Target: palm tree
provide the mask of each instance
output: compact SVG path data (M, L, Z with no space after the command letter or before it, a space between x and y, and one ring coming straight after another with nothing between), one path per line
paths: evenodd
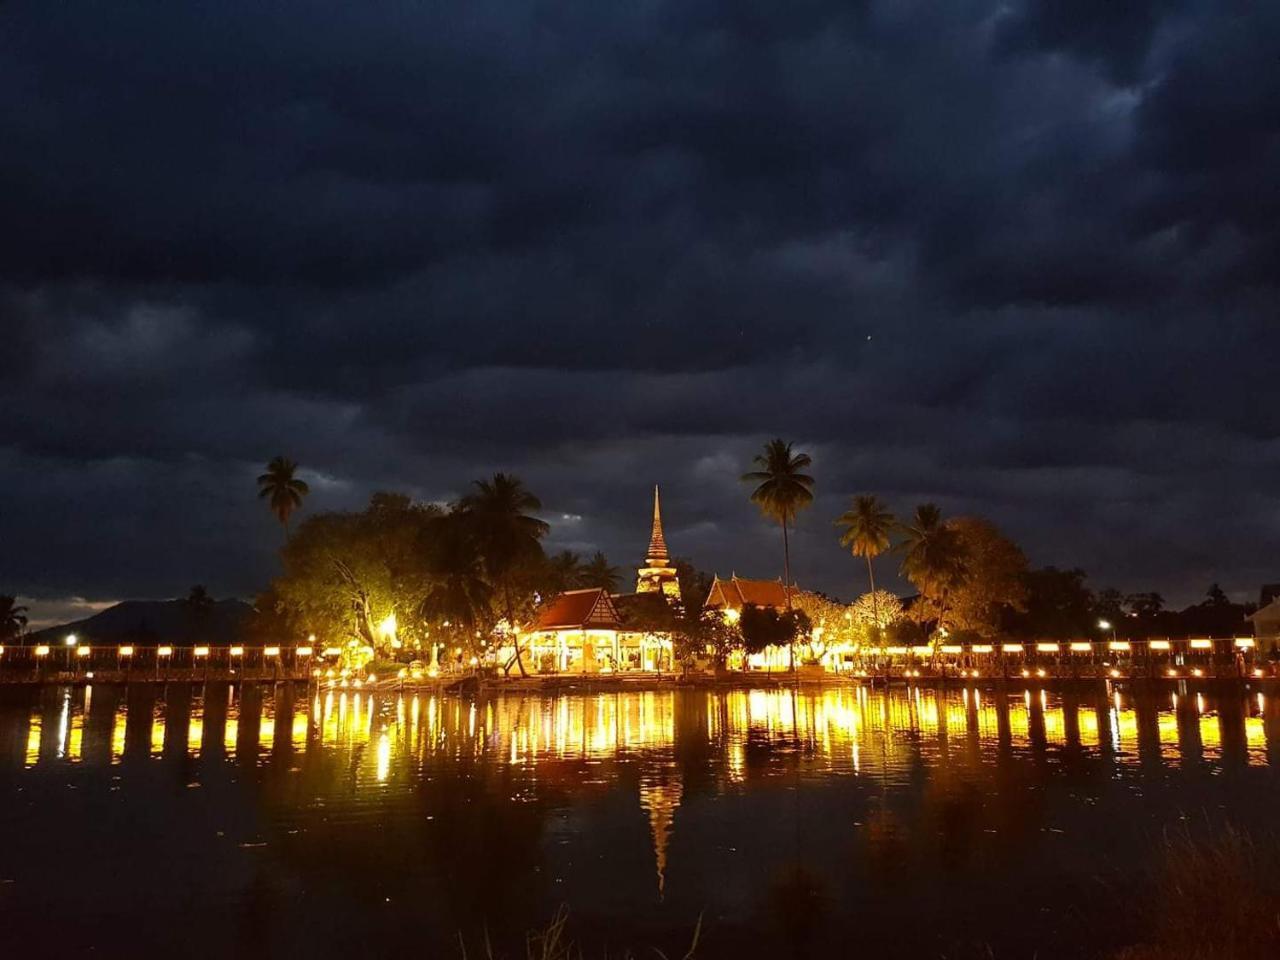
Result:
M18 637L28 624L27 607L17 604L15 596L0 595L0 639L9 640Z
M425 566L431 578L419 611L427 619L453 625L458 633L471 637L491 609L493 591L486 577L483 559L473 532L462 514L455 513L435 520L435 532L425 553Z
M906 538L898 545L903 554L901 572L926 596L938 603L938 626L941 627L946 613L947 598L950 591L961 584L967 574L965 548L956 532L943 522L941 512L935 504L927 503L917 507L911 523L902 527Z
M621 581L621 571L616 567L611 565L603 552L596 551L587 563L583 565L580 571L578 582L584 587L599 587L610 593L615 593Z
M864 557L867 565L873 609L876 625L880 623L872 560L889 549L896 521L883 502L873 495L858 495L853 498L851 508L840 516L834 523L843 530L838 541L843 545L850 548L852 555Z
M301 507L303 498L309 493L309 486L295 475L298 465L284 456L277 456L267 465L266 472L257 478L260 499L267 498L272 511L282 524L287 542L289 535L289 518L293 511Z
M761 469L744 474L741 479L745 482L758 484L750 496L751 501L757 504L765 516L780 523L783 535L784 555L784 585L788 609L790 609L790 586L788 525L799 511L813 502L814 478L799 472L813 462L806 453L792 454L792 444L776 439L766 443L762 453L754 458L753 463Z
M492 479L474 481L475 491L463 498L460 505L463 513L471 522L489 580L501 593L509 628L512 632L515 662L522 676L527 676L521 655L513 592L516 575L542 559L541 539L550 531L547 523L529 514L541 509L541 502L518 478L498 472Z
M801 472L813 462L808 454L792 453L792 445L779 438L766 443L762 453L756 456L753 462L760 469L743 474L742 481L757 484L750 497L751 501L757 504L764 515L779 522L782 529L784 552L784 593L787 610L791 610L791 576L790 571L788 525L800 510L812 503L814 478ZM794 669L794 643L789 650L792 671Z
M580 586L583 575L581 558L576 552L565 549L547 559L546 585L549 594L557 594Z

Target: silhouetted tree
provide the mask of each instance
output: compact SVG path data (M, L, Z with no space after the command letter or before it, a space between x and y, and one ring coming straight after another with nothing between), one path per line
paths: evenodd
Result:
M287 541L289 534L289 518L295 510L301 507L303 499L309 492L308 484L296 477L297 463L279 455L267 465L266 472L258 477L259 499L268 499L270 508L282 525Z
M896 526L896 521L883 502L873 495L859 495L853 498L851 509L842 514L834 523L842 530L839 542L851 550L852 555L864 557L866 561L873 608L874 622L878 625L881 621L878 611L874 609L878 601L872 561L890 548L892 534Z
M764 515L778 522L782 528L784 551L784 592L789 610L791 605L790 595L792 582L790 573L788 527L799 511L812 503L814 478L801 472L813 462L808 454L792 452L792 445L779 438L768 442L753 462L759 469L742 475L742 481L757 484L750 497Z
M0 595L0 640L8 641L17 638L25 629L28 623L27 607L18 605L14 596Z
M498 472L489 480L474 481L475 490L461 501L461 510L472 521L488 578L501 600L511 633L514 651L512 658L523 677L527 675L521 654L516 607L519 584L529 581L532 568L542 564L544 557L540 541L549 531L549 525L530 514L541 509L541 502L518 478Z
M618 567L610 565L607 558L603 552L597 551L592 556L582 567L579 579L581 587L595 587L604 589L610 593L616 593L621 580L621 573Z

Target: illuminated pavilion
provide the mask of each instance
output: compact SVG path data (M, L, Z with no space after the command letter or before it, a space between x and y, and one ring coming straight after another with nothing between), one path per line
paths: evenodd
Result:
M627 613L646 603L658 603L649 597L661 597L668 605L679 608L681 597L677 570L671 563L662 526L659 489L655 484L651 533L644 561L637 570L636 593L629 595L612 595L601 587L565 591L540 607L525 637L535 671L546 673L596 673L673 670L673 642L671 634L629 627ZM635 623L634 612L629 622Z

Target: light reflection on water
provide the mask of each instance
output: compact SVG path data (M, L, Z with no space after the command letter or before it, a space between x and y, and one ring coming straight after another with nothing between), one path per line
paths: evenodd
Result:
M778 930L772 919L780 878L800 864L821 891L825 929L838 944L873 920L895 927L876 947L886 957L946 952L910 911L920 904L948 937L990 937L997 905L1034 895L1039 906L993 924L1023 955L1070 955L1082 927L1070 920L1078 900L1116 860L1138 867L1167 818L1200 809L1268 812L1280 762L1280 697L1255 692L1217 697L1190 690L1136 694L1099 685L1062 693L1036 689L808 688L718 692L704 689L467 699L426 692L310 689L302 685L173 684L4 690L0 704L0 827L9 832L0 920L19 935L54 903L68 862L102 907L68 922L67 943L98 949L105 929L149 930L153 947L211 955L268 941L324 954L354 926L369 940L347 945L360 956L456 942L456 931L506 921L514 931L545 920L561 901L612 938L622 932L671 952L699 914L708 918L706 955L741 955ZM195 948L183 939L190 922L207 927Z
M149 688L62 688L33 702L24 718L7 712L3 722L26 726L23 766L102 759L118 765L131 755L199 757L213 739L221 744L221 757L271 759L279 740L292 751L354 748L376 739L375 780L385 781L395 769L441 756L526 766L549 760L618 758L633 753L671 751L677 740L677 696L688 717L689 700L701 707L693 721L697 735L726 748L731 775L748 741L801 752L828 771L859 773L868 758L888 762L882 773L901 774L907 744L927 758L942 757L965 744L1022 751L1073 749L1105 755L1121 766L1152 760L1170 764L1237 759L1248 765L1266 765L1280 731L1274 719L1268 724L1269 699L1259 692L1224 711L1208 705L1203 694L1136 697L1120 691L1084 701L1039 690L1005 694L976 690L895 689L888 694L863 688L705 692L654 691L547 697L498 698L477 702L432 693L313 691L309 700L280 696L279 688L250 687L247 696L228 684L193 693ZM94 747L109 741L109 752Z

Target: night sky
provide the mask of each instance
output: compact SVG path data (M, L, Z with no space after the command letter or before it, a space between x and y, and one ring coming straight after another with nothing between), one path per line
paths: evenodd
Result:
M1215 579L1240 599L1280 573L1280 3L1054 0L994 2L717 2L51 3L0 6L0 591L39 599L38 617L64 613L60 598L172 597L200 581L216 596L250 596L274 574L281 529L255 495L254 478L277 453L299 460L313 491L303 513L360 506L376 488L447 501L493 470L515 471L544 500L553 549L601 550L631 569L646 545L650 486L662 483L671 550L721 574L778 576L781 539L749 503L739 476L762 441L779 434L813 454L819 496L792 542L797 579L848 598L863 588L864 570L838 548L831 522L853 492L877 492L902 514L922 501L994 519L1039 563L1085 567L1093 586L1160 590L1171 603L1194 602Z

